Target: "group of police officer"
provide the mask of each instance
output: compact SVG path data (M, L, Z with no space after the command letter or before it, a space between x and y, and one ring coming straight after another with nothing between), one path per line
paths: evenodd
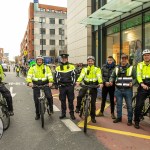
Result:
M66 96L68 100L68 105L70 113L70 117L72 120L76 119L74 113L74 106L73 102L75 97L74 96L74 87L79 85L82 82L87 85L90 84L99 85L102 89L104 85L101 69L95 66L95 59L92 55L87 57L87 67L84 67L81 72L76 82L76 77L75 66L68 62L68 54L61 54L61 62L56 68L56 74L55 79L57 84L59 88L59 98L61 102L61 114L59 118L62 119L66 117ZM125 96L128 109L128 125L132 125L132 114L131 101L127 95L132 97L132 88L134 84L135 80L135 72L133 69L134 67L128 64L126 60L128 56L124 54L121 57L123 61L122 61L121 65L116 66L113 72L111 77L108 82L110 87L115 84L116 88L115 91L115 95L117 99L117 117L114 121L114 123L122 122L122 100ZM54 80L50 68L43 63L43 58L44 57L40 56L36 58L36 64L29 69L27 77L27 82L28 86L33 87L34 84L41 85L48 84L50 87L45 87L44 91L46 96L48 100L51 113L53 113L53 100L52 93L50 88ZM137 103L135 111L135 128L139 128L139 124L140 120L139 119L142 107L144 104L144 99L150 91L149 87L148 89L149 84L147 84L150 79L150 50L144 50L143 53L144 61L138 64L137 69L137 79L139 84L140 84L138 92L139 98L137 98ZM91 121L96 124L95 114L96 106L97 90L96 88L91 90L90 95L91 93ZM39 95L40 97L40 92L38 88L33 88L35 106L36 110L36 120L40 118L38 100ZM77 104L75 112L79 113L80 110L82 97L85 95L87 88L81 88L77 97ZM114 110L111 111L114 113Z

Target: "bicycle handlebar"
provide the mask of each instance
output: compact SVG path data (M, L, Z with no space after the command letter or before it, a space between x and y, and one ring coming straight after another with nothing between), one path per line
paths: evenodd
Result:
M93 85L89 84L91 85L80 84L80 86L84 88L84 87L88 88L92 88L90 89L95 88L99 88L99 85Z

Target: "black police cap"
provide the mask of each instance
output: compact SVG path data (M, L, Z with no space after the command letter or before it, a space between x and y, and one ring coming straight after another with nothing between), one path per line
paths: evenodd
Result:
M63 58L68 58L69 54L61 54L59 55Z

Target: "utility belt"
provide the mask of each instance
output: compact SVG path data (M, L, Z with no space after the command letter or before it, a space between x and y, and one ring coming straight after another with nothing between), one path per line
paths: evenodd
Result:
M33 84L38 85L44 85L49 83L49 81L47 80L45 81L39 80L37 81L33 81Z
M99 84L98 81L94 82L92 81L86 82L88 81L83 81L85 85L98 85Z
M148 79L143 79L143 83L146 85L150 87L150 78L146 78Z
M64 83L63 82L59 82L58 84L60 87L73 86L74 84L72 82Z

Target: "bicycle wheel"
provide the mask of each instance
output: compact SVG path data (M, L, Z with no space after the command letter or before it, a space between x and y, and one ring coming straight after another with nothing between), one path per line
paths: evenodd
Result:
M51 116L50 110L49 107L48 101L46 101L46 109L49 116Z
M86 134L87 130L87 119L89 115L88 112L89 112L88 108L89 110L89 101L90 100L86 99L85 108L85 113L84 126L84 131Z
M3 122L0 116L0 140L2 138L3 132Z
M1 117L3 124L3 130L7 130L9 128L10 124L10 117L7 107L3 106L1 108L1 114L2 112Z
M40 109L41 121L41 125L43 129L44 127L44 118L45 108L44 104L45 106L44 101L41 101L40 104Z

